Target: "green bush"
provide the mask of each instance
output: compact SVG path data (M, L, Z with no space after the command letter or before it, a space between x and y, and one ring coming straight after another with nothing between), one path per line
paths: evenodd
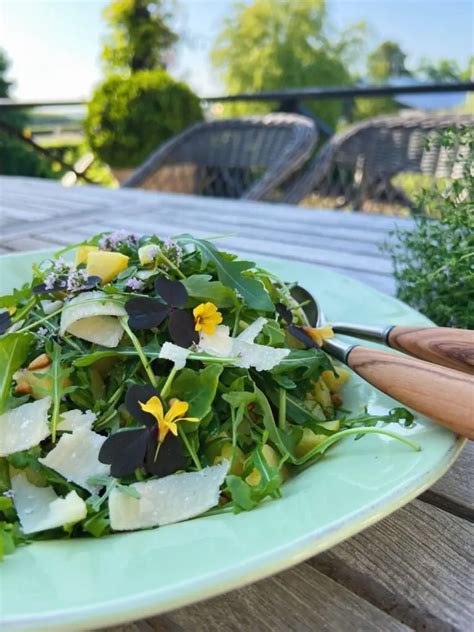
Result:
M126 168L138 165L159 145L181 131L190 124L202 120L202 113L199 99L184 83L176 81L163 70L143 70L135 73L129 77L115 75L108 78L96 89L88 108L88 112L85 122L85 132L89 145L101 160L115 168Z
M461 177L453 180L443 192L433 188L424 191L418 200L419 210L426 213L415 218L415 229L398 231L396 243L386 247L393 258L398 297L428 316L438 325L474 329L474 128L461 130L450 130L442 135L441 142L447 149L460 147L464 155L464 171Z
M39 177L46 178L50 178L54 177L54 172L51 166L47 160L35 153L35 151L19 139L8 137L0 132L0 175Z

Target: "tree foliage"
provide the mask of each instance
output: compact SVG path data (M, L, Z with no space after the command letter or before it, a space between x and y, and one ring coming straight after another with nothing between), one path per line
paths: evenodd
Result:
M410 72L405 66L406 55L403 51L398 43L391 41L385 41L369 54L367 61L368 74L371 79L378 82L382 82L392 77L402 77L411 76Z
M136 72L129 77L121 75L112 75L97 87L89 104L87 117L85 123L85 132L89 145L99 158L111 166L118 168L138 165L161 143L167 140L189 125L203 118L199 99L184 83L175 81L163 70L144 70Z
M12 137L0 128L0 175L20 175L42 177L51 177L52 171L48 162L36 154L20 140ZM0 121L17 130L22 131L27 124L28 118L24 111L16 110L2 110L0 112ZM10 90L13 84L7 77L9 66L9 61L4 51L0 49L0 98L6 98L10 97Z
M384 41L373 50L367 57L367 74L370 80L375 83L386 83L389 78L398 77L407 77L412 75L405 65L406 55L398 43L391 41ZM364 98L356 99L353 114L354 120L361 120L384 114L390 114L399 110L399 106L392 97L378 97L376 98Z
M330 26L325 0L256 0L250 5L236 3L232 14L225 20L224 27L214 44L211 59L222 78L229 93L253 92L310 86L335 86L351 84L350 63L357 54L362 42L363 25L359 24L342 32L337 32ZM340 103L324 102L307 104L318 116L334 126L340 113ZM254 103L233 109L239 111L257 111Z
M460 81L462 73L461 69L456 61L452 59L441 59L434 63L425 58L420 63L417 72L422 78L428 81L438 82L453 81Z
M169 24L171 16L164 0L114 0L104 9L104 15L111 28L111 32L103 47L102 57L105 63L106 70L113 73L124 73L128 74L143 70L166 69L166 55L177 40L177 36Z

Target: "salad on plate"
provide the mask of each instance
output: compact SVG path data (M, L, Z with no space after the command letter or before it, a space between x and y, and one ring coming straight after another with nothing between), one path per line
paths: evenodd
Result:
M343 387L351 374L322 351L324 340L334 335L330 327L313 328L306 318L305 305L296 303L291 293L293 284L250 262L218 249L212 239L199 239L186 234L165 241L154 235L140 237L120 231L96 235L86 242L66 248L33 268L31 281L0 299L0 558L27 542L41 539L103 536L115 532L158 527L202 515L250 510L284 493L284 481L314 462L345 436L357 440L367 433L380 433L419 449L412 441L385 427L388 422L411 426L414 417L404 408L395 408L380 416L344 409Z

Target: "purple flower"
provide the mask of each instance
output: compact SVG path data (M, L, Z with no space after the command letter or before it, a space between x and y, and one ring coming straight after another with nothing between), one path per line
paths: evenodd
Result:
M179 267L182 261L183 254L183 250L180 245L171 239L166 239L163 244L162 249L163 254L173 263L178 267Z
M3 493L2 495L7 498L13 499L14 498L14 494L13 490L8 490L4 492Z
M87 274L85 270L73 270L69 274L67 278L66 285L67 291L72 293L79 291L84 288L87 283L88 279Z
M44 284L44 289L47 290L51 290L55 289L55 286L58 280L58 276L56 273L52 272L46 277Z
M143 286L143 281L140 280L135 277L132 277L127 281L126 286L129 289L133 291L137 291L141 289Z
M137 247L140 239L134 234L129 233L125 230L121 229L105 235L100 239L99 244L100 249L105 250L115 250L124 247Z

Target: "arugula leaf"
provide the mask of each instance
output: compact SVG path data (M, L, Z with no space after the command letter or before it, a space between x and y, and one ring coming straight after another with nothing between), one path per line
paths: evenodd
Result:
M259 475L259 481L254 485L250 485L240 477L233 475L226 476L226 484L231 496L237 511L244 510L251 510L261 503L267 497L279 497L282 479L277 469L271 466L265 458L261 446L257 446L246 462L245 472L251 473L255 469Z
M0 307L3 308L3 307L7 308L17 306L20 302L25 300L31 297L32 292L31 287L29 283L23 285L21 289L14 289L12 294L0 297Z
M87 367L102 359L110 357L137 357L137 350L133 347L118 347L114 349L99 347L92 352L86 355L82 355L74 360L73 365L76 367ZM161 347L157 341L154 339L149 343L142 347L144 353L147 359L151 361L159 358Z
M56 437L56 428L60 421L60 405L63 397L77 389L79 387L71 385L70 380L70 376L73 370L72 366L63 366L62 347L54 341L49 347L49 355L51 362L47 372L41 374L43 378L47 375L50 379L43 380L44 386L38 386L37 388L44 393L51 396L53 408L50 423L51 435L54 444Z
M194 298L211 301L219 308L228 308L238 305L238 300L231 288L227 287L220 281L213 281L211 275L207 274L196 274L183 279L181 282L185 287L189 296Z
M380 421L386 423L398 423L406 427L413 425L414 420L414 416L410 411L403 407L397 407L392 409L385 415L369 414L367 411L351 418L341 418L340 420L341 426L348 427L360 426L363 427L371 427L376 425Z
M9 334L3 338L0 338L0 414L4 412L4 408L10 391L13 375L23 364L27 357L29 348L34 337L30 334Z
M107 508L99 512L95 512L88 518L84 522L82 526L84 531L91 534L95 537L100 537L104 535L110 531L110 521L108 517L108 508Z
M252 487L246 483L243 479L235 475L228 475L226 478L226 484L229 492L236 507L237 511L242 510L246 511L251 510L258 505L258 501L253 496Z
M19 523L17 522L11 523L0 521L0 561L2 561L5 555L12 554L17 547L27 543L29 541L27 537L22 534Z
M322 350L313 348L311 349L291 350L289 354L281 360L279 364L271 370L271 375L276 375L285 374L294 381L309 380L307 379L315 380L319 378L322 372L326 370L335 371L335 370L328 357Z
M239 292L242 297L249 308L264 311L274 311L274 306L262 282L261 281L242 274L245 270L254 267L254 263L246 261L236 260L225 258L209 241L197 239L189 235L183 235L175 239L180 243L193 245L200 251L204 270L209 260L215 265L219 279L225 286L230 287Z
M181 399L189 403L189 409L186 416L202 418L210 411L212 403L216 395L219 379L223 369L222 365L210 365L198 371L187 368L183 369L175 379L172 386L171 392L171 396Z
M280 326L277 321L269 318L263 327L262 332L267 338L264 343L265 344L273 347L280 346L284 346L285 340L285 332Z
M11 484L9 472L9 465L7 459L1 456L0 461L0 494L1 494L10 489Z

